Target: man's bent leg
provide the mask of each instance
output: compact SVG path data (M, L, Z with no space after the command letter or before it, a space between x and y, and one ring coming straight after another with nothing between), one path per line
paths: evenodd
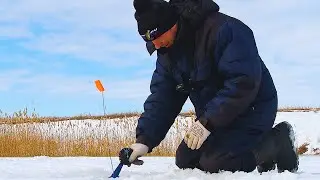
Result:
M241 154L236 155L232 153L219 152L215 152L211 154L204 153L201 157L200 160L200 169L207 172L213 173L217 173L220 171L229 171L234 172L238 171L251 172L256 169L256 161L254 156L252 152L248 151Z
M182 141L178 148L176 152L176 160L175 162L178 167L182 169L192 168L190 169L196 168L199 166L199 162L201 154L201 148L198 150L192 150L186 146L188 145L183 141Z
M238 171L251 172L256 169L256 160L254 154L252 150L256 145L262 137L262 131L256 130L244 130L240 129L234 130L235 129L229 130L228 129L224 130L216 131L213 136L209 137L206 146L203 150L199 163L201 170L212 173L216 173L220 171L229 171L234 172Z

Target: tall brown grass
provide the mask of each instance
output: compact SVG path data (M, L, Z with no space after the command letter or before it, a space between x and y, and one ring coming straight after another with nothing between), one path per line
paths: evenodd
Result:
M119 151L124 147L127 147L135 141L135 133L136 121L131 119L138 119L139 113L109 115L105 116L95 116L85 115L70 117L41 117L34 112L28 113L28 108L11 115L5 114L1 112L0 137L0 157L21 157L44 156L58 157L65 156L117 156ZM194 118L194 113L191 111L181 114L181 116L190 117L189 120L176 119L174 124L167 136L158 147L154 149L150 156L174 156L176 148L181 142L183 133L187 129L189 121ZM308 151L308 144L306 143L297 149L300 155ZM97 120L95 125L89 121L80 122L82 121L73 122L65 120L84 120L90 119ZM315 149L314 152L319 152L319 149Z
M118 156L119 151L123 148L131 145L135 140L135 128L137 122L133 120L134 116L130 118L118 116L112 120L101 117L93 122L93 120L82 121L77 118L77 121L69 121L53 119L43 119L38 116L28 116L26 109L11 116L6 115L5 123L0 124L0 157L22 157L45 156L57 157L66 156ZM172 156L176 153L173 151L177 148L179 137L172 136L165 139L158 147L154 149L150 156ZM173 126L176 127L182 125L177 122ZM91 119L89 116L81 119ZM139 118L136 114L135 119Z
M280 112L318 112L320 111L320 107L306 107L300 106L302 107L297 106L293 107L287 106L289 107L282 107L277 110Z

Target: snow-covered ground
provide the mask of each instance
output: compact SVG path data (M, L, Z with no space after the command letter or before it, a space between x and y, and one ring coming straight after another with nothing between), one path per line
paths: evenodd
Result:
M112 172L109 158L70 157L64 158L35 157L33 158L0 158L0 180L73 180L107 180ZM146 180L150 179L157 180L208 180L231 180L235 179L250 180L271 180L275 179L292 180L296 179L311 180L320 180L320 156L301 156L300 168L298 172L294 174L289 172L279 173L275 171L268 172L261 175L256 171L250 173L236 172L237 173L224 172L217 174L207 174L198 170L181 170L176 167L174 163L174 158L167 158L149 157L141 158L146 162L141 166L132 166L130 167L124 166L119 179L136 180ZM118 162L118 158L113 158L113 163L115 167Z
M279 174L275 171L265 173L261 175L256 171L249 173L236 172L238 173L223 172L218 174L206 174L197 170L180 170L175 166L173 158L144 157L145 164L141 166L124 167L120 175L120 179L128 179L132 180L145 179L185 179L189 180L204 179L247 179L251 180L268 179L307 179L320 180L320 156L313 156L314 153L313 149L320 148L320 112L282 112L277 115L276 123L283 121L287 121L292 124L296 133L297 144L310 143L309 149L306 155L300 156L300 167L298 172L294 174L287 172ZM97 180L108 179L112 171L109 158L103 157L99 158L79 157L66 157L60 158L38 157L32 158L0 158L0 180L51 180L55 179L82 180ZM134 130L137 117L132 117L123 119L113 119L105 121L89 120L78 120L48 123L39 124L3 125L0 126L0 132L7 132L3 130L11 129L12 131L21 129L20 125L27 128L50 136L62 138L77 138L83 136L100 137L104 137L108 134L110 136L130 136L134 137ZM186 127L190 124L191 120L190 118L177 117L178 120L170 130L166 138L168 140L177 136L182 136ZM113 158L113 165L116 166L118 162L118 158Z

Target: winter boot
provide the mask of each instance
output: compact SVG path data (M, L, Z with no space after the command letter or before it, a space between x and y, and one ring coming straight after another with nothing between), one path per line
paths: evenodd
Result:
M293 129L291 125L287 122L282 122L277 125L269 132L264 136L262 140L253 151L256 159L257 164L257 168L260 173L268 171L275 169L275 164L277 164L278 172L282 172L286 170L292 172L296 172L298 169L299 161L294 142L295 140Z

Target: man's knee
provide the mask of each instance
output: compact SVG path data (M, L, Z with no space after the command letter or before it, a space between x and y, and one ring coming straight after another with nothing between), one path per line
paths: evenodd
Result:
M196 150L192 150L188 148L186 144L183 141L179 146L176 152L175 164L180 168L182 169L193 168L197 167L200 157L200 152Z
M175 162L176 166L181 169L186 169L190 168L193 169L194 167L194 165L189 162L184 160L183 158L179 157L180 158L176 157Z
M208 172L213 173L217 173L221 170L223 166L224 160L220 159L216 156L214 155L210 156L202 155L200 159L199 164L202 170Z
M176 154L175 163L180 169L185 169L190 167L187 166L191 166L188 164L190 164L183 156L181 152L182 151L177 150Z

